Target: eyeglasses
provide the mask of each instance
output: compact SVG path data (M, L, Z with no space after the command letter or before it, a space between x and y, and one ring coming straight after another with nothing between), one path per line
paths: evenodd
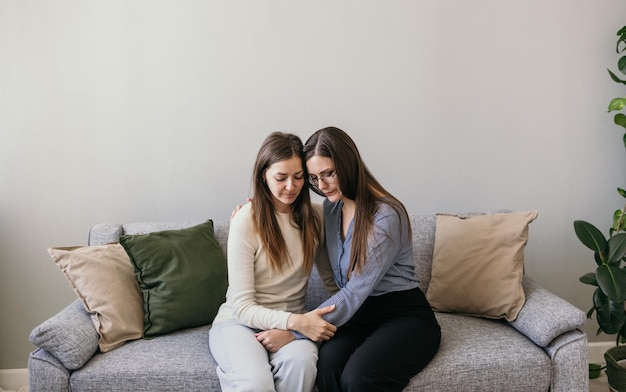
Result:
M329 171L331 172L324 173L320 175L320 177L309 175L308 178L309 183L316 187L320 186L318 185L320 180L324 182L325 184L330 185L335 183L336 181L336 175L335 171Z

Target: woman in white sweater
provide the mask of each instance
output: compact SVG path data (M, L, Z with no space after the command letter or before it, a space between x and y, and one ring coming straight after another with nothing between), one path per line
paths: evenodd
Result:
M336 328L319 317L333 310L332 306L305 313L305 299L306 287L317 249L322 241L322 210L319 204L312 205L308 191L302 192L307 176L302 156L303 144L298 136L276 132L268 136L261 147L254 166L252 183L254 192L252 202L244 205L231 221L227 250L229 286L225 302L220 308L212 326L209 339L211 351L218 364L217 371L223 391L311 391L315 382L318 346L315 342L324 341L332 337ZM288 334L279 332L288 330L293 332Z

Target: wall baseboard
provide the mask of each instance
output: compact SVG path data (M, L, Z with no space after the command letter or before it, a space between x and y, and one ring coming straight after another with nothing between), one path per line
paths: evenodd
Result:
M25 369L0 369L0 390L13 391L28 391L28 369L24 368Z
M588 345L588 357L590 363L600 363L604 364L606 362L604 358L604 353L609 349L615 346L615 342L589 342Z

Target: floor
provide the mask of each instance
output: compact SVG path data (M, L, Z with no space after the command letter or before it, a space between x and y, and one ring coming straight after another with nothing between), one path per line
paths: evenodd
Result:
M589 392L608 392L609 390L608 384L606 376L606 373L603 371L600 377L593 379L589 381Z
M11 390L7 390L0 387L0 392L28 392L29 389L28 386L22 386L24 387L20 387L17 391Z

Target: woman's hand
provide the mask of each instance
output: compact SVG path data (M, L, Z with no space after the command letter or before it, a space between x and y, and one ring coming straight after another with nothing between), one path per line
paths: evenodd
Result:
M266 330L255 334L255 336L260 343L265 347L267 351L272 352L277 352L281 348L290 342L295 340L295 336L291 331L278 329L272 329L270 330Z
M232 212L231 214L230 221L232 221L232 220L236 214L243 206L243 204L238 204ZM251 198L247 198L246 203L251 202L252 200Z
M294 330L304 335L313 341L317 342L322 341L326 341L333 337L337 328L332 324L324 320L321 316L335 310L335 305L331 305L323 308L316 309L305 314L291 314L288 319L287 324L287 329Z

